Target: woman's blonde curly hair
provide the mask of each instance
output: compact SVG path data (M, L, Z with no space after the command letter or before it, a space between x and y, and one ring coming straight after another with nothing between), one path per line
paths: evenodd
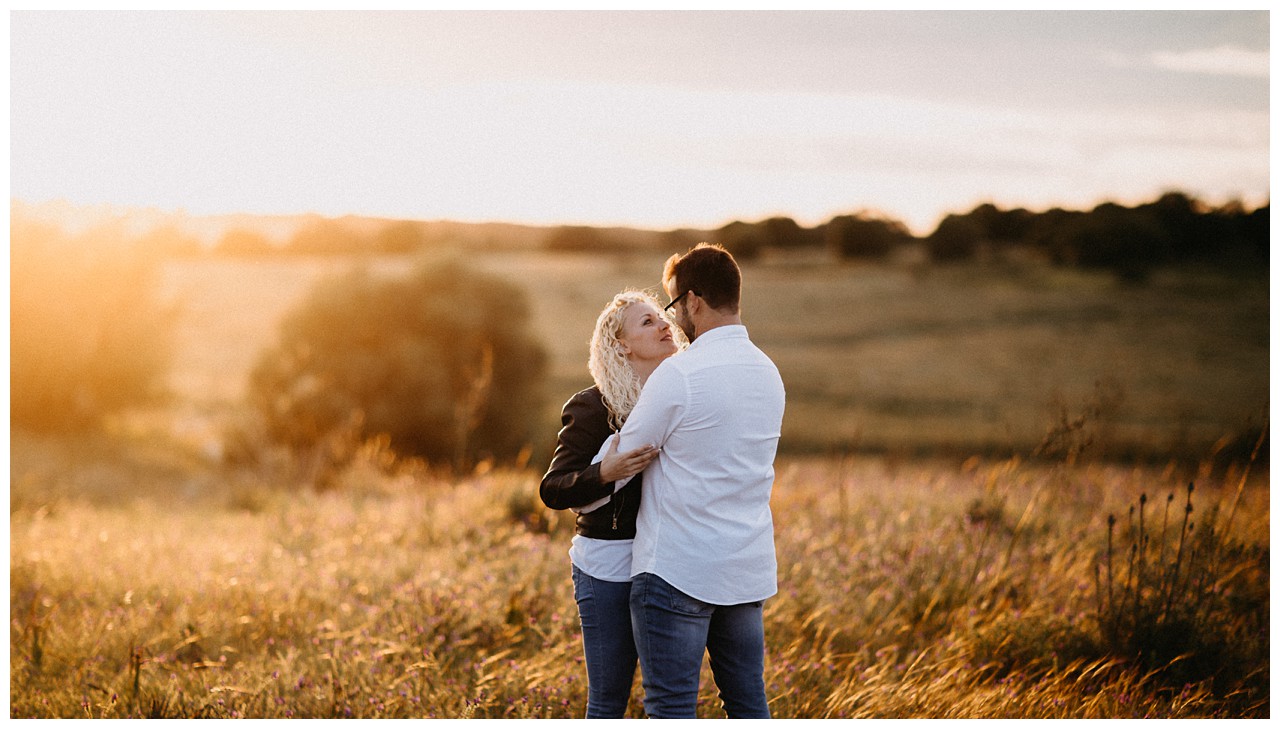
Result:
M623 352L619 341L626 311L632 304L645 303L653 305L670 326L673 338L679 351L688 346L687 338L654 296L643 290L627 290L616 295L604 308L597 319L590 345L588 368L609 412L609 423L616 429L620 429L634 407L641 391L641 382Z

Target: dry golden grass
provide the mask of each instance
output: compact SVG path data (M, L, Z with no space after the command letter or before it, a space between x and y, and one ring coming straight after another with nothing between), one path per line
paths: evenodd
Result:
M356 462L328 493L292 492L259 482L257 476L156 461L145 443L78 446L20 437L14 441L11 516L11 717L575 717L585 710L585 673L567 560L569 519L538 504L536 472L499 470L450 477L376 461ZM1043 467L1010 461L896 462L877 459L783 459L773 495L782 588L766 607L768 694L776 717L1266 717L1269 713L1267 652L1239 651L1214 674L1182 679L1098 649L1094 568L1105 548L1107 514L1123 514L1141 492L1159 495L1185 487L1176 474L1099 466ZM1250 630L1259 610L1269 614L1266 558L1269 548L1268 474L1249 478L1232 524L1230 542L1254 550L1229 565L1239 576L1221 582L1228 625ZM1240 473L1203 479L1197 486L1198 519L1234 498ZM708 672L700 701L700 716L722 715ZM166 490L179 467L204 485L188 494ZM641 716L637 681L630 714Z

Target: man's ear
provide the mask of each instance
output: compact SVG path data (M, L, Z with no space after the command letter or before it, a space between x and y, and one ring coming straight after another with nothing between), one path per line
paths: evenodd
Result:
M700 313L705 306L705 301L700 298L696 293L690 290L686 297L686 306L688 314L691 316L696 313Z

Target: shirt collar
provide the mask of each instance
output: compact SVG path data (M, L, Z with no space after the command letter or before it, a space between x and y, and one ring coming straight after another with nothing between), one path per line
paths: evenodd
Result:
M700 343L733 338L747 338L747 331L745 325L739 324L734 325L724 325L710 330L697 337L694 341L690 343L690 347L698 346Z

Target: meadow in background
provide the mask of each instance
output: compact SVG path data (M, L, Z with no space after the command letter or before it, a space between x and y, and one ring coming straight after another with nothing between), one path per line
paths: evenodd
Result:
M423 225L365 223L381 244L353 257L333 220L296 228L292 256L261 248L268 232L223 234L216 257L177 227L138 237L122 224L69 233L13 216L10 716L346 717L581 716L586 677L566 563L571 520L542 507L535 492L567 396L587 384L586 345L599 306L625 286L655 288L662 261L699 231L630 239L624 230L477 228L449 263L427 248ZM1075 248L993 246L988 225L966 256L948 257L949 234L895 242L871 256L842 256L830 241L784 245L778 222L721 230L744 249L744 321L787 381L788 403L774 501L782 591L767 604L767 687L775 717L1265 717L1269 715L1268 284L1264 265L1086 265L1051 251L1085 250L1089 226L1072 233ZM367 423L399 423L393 403L420 399L441 411L396 435L365 431ZM504 386L522 398L517 421L496 420ZM466 344L466 332L493 333L500 322L519 325L510 334ZM719 715L713 684L706 680L699 715ZM378 282L419 281L424 301ZM395 368L359 357L398 351ZM336 309L309 328L306 312ZM471 315L472 327L442 326Z

